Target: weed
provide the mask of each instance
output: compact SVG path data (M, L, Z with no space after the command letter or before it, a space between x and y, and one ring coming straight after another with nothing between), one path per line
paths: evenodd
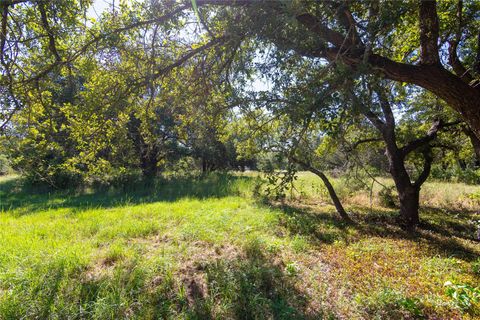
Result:
M449 296L460 309L471 312L477 314L480 310L480 287L474 287L468 284L457 284L447 281L444 285L446 288L445 292L447 296Z

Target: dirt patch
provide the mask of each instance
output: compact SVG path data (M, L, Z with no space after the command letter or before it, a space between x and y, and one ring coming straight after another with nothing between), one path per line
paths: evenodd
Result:
M237 247L230 245L213 245L209 243L201 241L197 241L192 243L189 247L192 248L187 257L181 261L181 266L176 273L180 283L178 284L185 288L188 305L193 306L199 301L203 300L208 297L208 286L205 271L208 265L212 263L216 260L232 260L236 258L241 254Z

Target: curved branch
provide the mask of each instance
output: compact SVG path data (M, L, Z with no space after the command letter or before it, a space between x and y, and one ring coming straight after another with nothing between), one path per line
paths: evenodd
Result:
M421 147L426 145L430 142L435 139L439 131L445 128L453 126L462 122L458 121L453 122L445 123L440 119L436 119L424 137L414 140L408 143L408 144L401 148L401 150L404 156Z
M353 221L351 219L345 210L333 187L328 178L323 172L313 167L313 166L306 162L292 156L290 156L290 160L300 165L305 169L313 173L319 177L323 182L337 211L343 220L350 223Z
M433 158L431 154L431 150L429 147L428 150L423 151L424 163L423 169L419 176L413 184L414 187L419 188L427 179L430 173L433 160Z
M207 43L197 48L192 50L169 65L165 67L159 69L150 76L143 81L138 84L146 84L150 81L158 78L176 68L180 66L188 60L197 54L225 41L229 38L227 36L223 36L214 39Z
M380 138L367 138L365 139L361 139L354 142L349 146L350 151L352 151L358 147L360 145L365 143L378 142L384 141L384 139Z

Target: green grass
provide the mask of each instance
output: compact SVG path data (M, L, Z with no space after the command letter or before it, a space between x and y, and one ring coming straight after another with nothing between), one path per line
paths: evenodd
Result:
M342 194L357 223L348 226L338 220L332 206L328 205L323 188L314 175L302 174L298 183L299 197L280 203L262 203L253 196L258 177L217 174L201 178L180 178L133 185L123 190L50 191L21 186L19 177L0 177L0 319L159 319L306 319L341 318L388 319L432 317L443 318L478 316L478 303L467 309L446 294L445 281L478 286L479 244L473 240L474 228L468 221L479 218L478 212L451 210L446 201L440 206L424 206L421 215L426 225L414 234L405 233L395 225L396 210L348 200L354 196L345 189ZM431 188L448 190L448 186L439 183Z

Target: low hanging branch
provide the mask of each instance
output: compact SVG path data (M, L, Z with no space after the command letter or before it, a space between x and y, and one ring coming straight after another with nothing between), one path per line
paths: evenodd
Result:
M163 23L171 19L178 14L189 8L189 6L183 5L162 16L151 19L139 21L113 30L109 32L102 33L94 36L83 44L78 50L65 59L59 59L45 67L46 68L29 77L20 81L20 84L25 85L24 84L38 81L56 68L71 63L84 54L94 45L107 38L113 35L120 34L129 30L149 25ZM50 49L52 52L52 46L51 44L52 40L50 40Z
M295 157L291 156L290 160L300 165L305 169L313 173L319 177L323 182L329 193L331 199L337 211L343 220L349 223L353 222L347 213L337 195L333 186L326 175L321 171L315 168L310 164Z

